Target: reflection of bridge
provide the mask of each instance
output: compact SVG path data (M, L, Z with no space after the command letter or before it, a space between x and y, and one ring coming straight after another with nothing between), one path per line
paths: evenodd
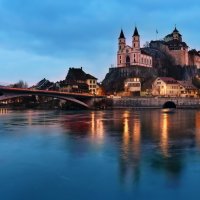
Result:
M86 93L78 93L60 92L56 91L40 90L24 89L18 88L0 87L0 101L2 101L14 98L26 96L35 95L40 96L53 97L55 98L73 102L81 105L87 108L91 107L92 106L92 102L96 99L99 99L103 97L101 96L96 96Z

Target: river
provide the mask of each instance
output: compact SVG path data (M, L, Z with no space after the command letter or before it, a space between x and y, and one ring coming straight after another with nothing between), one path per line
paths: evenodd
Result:
M46 111L24 110L19 111L0 109L0 196L2 200L88 200L92 199L99 200L127 200L132 199L137 200L164 199L179 199L184 200L200 198L199 188L200 174L200 110L178 110L172 114L163 113L159 110L125 110L103 111Z

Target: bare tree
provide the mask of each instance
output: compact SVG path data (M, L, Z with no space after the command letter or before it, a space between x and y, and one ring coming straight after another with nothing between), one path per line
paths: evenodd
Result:
M12 86L15 88L28 88L28 86L27 82L23 81L24 80L20 80Z

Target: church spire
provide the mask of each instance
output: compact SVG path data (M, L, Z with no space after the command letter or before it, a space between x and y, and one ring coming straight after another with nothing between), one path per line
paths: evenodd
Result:
M125 38L122 28L120 34L119 39L123 39L121 38L125 39Z
M179 33L179 32L176 27L176 26L175 24L175 28L173 32L174 33Z
M135 28L133 36L139 36L139 35L136 25Z

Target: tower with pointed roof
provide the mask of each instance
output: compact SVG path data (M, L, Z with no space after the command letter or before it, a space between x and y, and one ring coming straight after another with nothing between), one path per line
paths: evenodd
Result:
M135 27L134 32L132 38L132 47L135 49L140 49L140 35L139 35L137 27Z
M120 50L124 49L126 45L126 39L124 35L122 28L120 34L120 35L118 39L118 43L119 49Z
M172 31L172 36L174 40L178 40L178 41L182 42L182 36L177 29L175 25L175 28L173 32Z
M134 32L132 38L132 45L130 46L126 44L126 40L124 35L123 30L121 30L120 35L118 39L118 44L117 61L117 67L124 67L137 66L152 67L152 57L143 51L144 50L140 48L140 35L139 35L137 27L135 27Z

